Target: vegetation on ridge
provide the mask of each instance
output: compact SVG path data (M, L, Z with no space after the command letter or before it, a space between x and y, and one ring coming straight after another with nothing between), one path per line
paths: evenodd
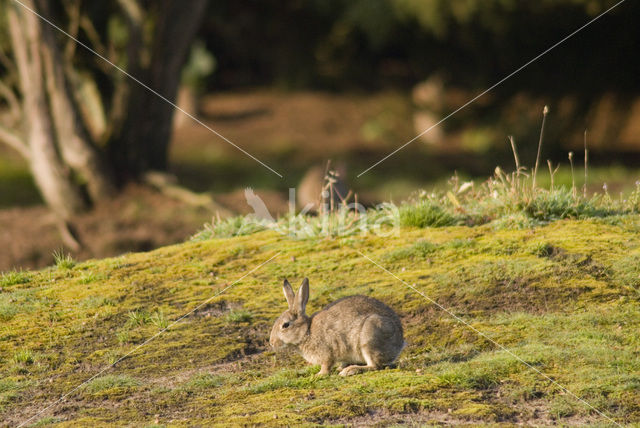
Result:
M3 273L0 300L0 420L11 426L37 415L29 423L54 424L129 424L163 426L194 424L337 424L395 422L399 423L584 424L609 425L609 421L500 349L358 254L359 250L465 321L621 424L640 424L639 306L640 292L640 217L632 214L617 217L559 221L531 228L496 228L492 225L404 228L386 238L372 234L320 239L295 239L270 231L222 239L203 240L110 259L78 263L67 269L49 268L39 272ZM359 293L377 297L394 307L402 316L408 345L401 355L398 368L344 378L335 375L316 379L317 367L307 366L297 354L274 354L266 344L272 321L286 308L279 284L282 277L311 279L310 312L342 296ZM72 390L64 402L41 414L37 412ZM168 325L168 329L142 348L119 360ZM73 389L117 361L116 365L80 388ZM276 255L275 259L251 273L255 267ZM188 313L177 325L171 323Z

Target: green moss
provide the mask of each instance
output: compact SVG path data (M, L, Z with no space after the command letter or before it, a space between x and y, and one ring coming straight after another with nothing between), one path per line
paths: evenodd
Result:
M565 397L558 397L552 401L549 411L551 416L555 419L560 419L568 417L575 415L578 411L578 406L574 402L570 400Z
M106 275L94 272L87 272L79 279L79 283L82 284L89 284L98 281L102 281L106 279ZM71 267L73 266L72 264Z
M9 299L0 296L0 321L7 321L14 317L19 311L16 305L12 303Z
M85 388L89 394L106 396L112 394L114 395L129 391L141 384L139 381L129 376L123 375L106 375L104 376L95 378L88 383Z
M21 383L13 379L5 378L7 379L0 379L0 412L7 406L19 398L19 393L20 389L24 387Z
M205 374L200 374L194 376L187 382L182 386L185 389L193 391L194 390L203 390L207 389L216 388L220 386L224 383L225 379L224 377L219 375Z
M384 259L390 261L396 261L409 258L416 257L423 258L437 250L438 246L429 242L425 240L420 240L411 246L394 250L384 255Z
M314 369L296 370L283 370L274 374L265 380L249 387L249 391L255 394L286 388L307 388L315 384L319 379L313 376L313 372L318 372Z
M44 417L33 424L29 426L32 427L37 427L53 425L62 422L62 418L52 417Z
M114 362L109 375L95 378L54 413L69 425L230 425L303 426L398 421L431 421L431 414L449 424L467 420L477 424L525 423L543 426L550 416L566 426L584 420L596 423L602 419L520 361L499 349L492 341L498 342L536 369L557 381L621 423L640 423L638 336L640 321L635 278L640 238L630 219L618 224L594 220L565 220L530 229L496 229L491 225L401 229L400 233L384 237L369 235L335 239L294 239L271 232L186 243L143 253L78 264L72 269L50 269L25 273L31 281L9 286L0 295L0 418L15 426L24 420L23 399L29 396L34 407L44 407ZM347 294L367 294L385 301L402 315L407 346L400 356L398 368L365 373L352 377L315 377L319 367L308 366L297 354L272 352L267 344L272 323L287 306L281 290L282 276L298 283L306 276L311 279L310 313ZM482 337L406 285L411 285L487 336ZM357 253L362 252L403 280L404 284ZM22 349L32 354L30 359L12 357ZM276 258L253 272L256 267L278 253Z
M423 400L415 398L398 398L396 399L392 399L387 402L385 407L392 413L414 413L423 410L428 410L433 408L436 406L432 400Z
M94 295L96 296L90 296L85 298L81 300L80 304L81 308L86 309L96 309L105 306L115 306L116 302L112 299L103 297L104 296L100 296Z
M640 294L640 253L634 253L618 259L610 263L611 277L613 282L618 286L632 290L639 294Z
M462 417L466 419L486 421L494 421L507 420L512 418L517 414L511 406L507 406L503 404L490 404L475 402L469 402L452 411L453 415Z

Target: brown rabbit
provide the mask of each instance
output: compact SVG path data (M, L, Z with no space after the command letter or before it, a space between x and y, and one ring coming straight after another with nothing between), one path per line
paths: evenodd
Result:
M329 373L334 364L340 364L340 376L352 375L368 370L377 370L394 363L399 354L405 345L401 321L395 312L383 303L373 298L359 295L351 296L337 300L309 317L304 313L309 296L309 283L306 277L296 295L289 283L285 278L283 289L289 307L278 319L271 330L270 343L274 350L288 345L298 349L305 360L312 364L318 364L322 367L318 375L325 375Z

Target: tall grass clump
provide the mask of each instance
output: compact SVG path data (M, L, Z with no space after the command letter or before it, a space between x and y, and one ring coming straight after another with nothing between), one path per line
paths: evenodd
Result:
M132 388L140 385L141 383L136 379L126 375L107 375L95 378L86 385L86 390L91 394L96 394L114 388Z
M24 364L28 365L33 364L35 360L35 356L32 351L31 351L27 349L21 349L15 352L14 351L13 359L16 364Z
M588 153L585 134L583 191L578 193L573 152L568 153L571 176L571 188L555 185L554 179L560 167L549 160L550 188L539 187L536 180L541 160L545 123L549 109L545 105L534 167L530 171L522 165L513 137L509 137L515 163L515 171L507 172L498 166L491 177L479 184L470 181L461 183L456 175L450 180L449 188L443 191L433 192L420 191L407 201L397 206L392 203L385 203L365 210L360 204L347 202L351 192L339 203L324 204L318 215L297 214L293 212L274 221L262 221L250 216L214 221L191 239L198 240L248 234L263 230L271 230L298 238L347 236L363 233L378 233L401 226L408 227L443 227L457 225L473 226L490 223L496 228L526 228L558 220L596 218L640 213L640 181L636 182L636 187L627 198L612 198L604 185L604 194L588 195L586 191L588 172ZM335 178L329 170L325 178L324 193L332 195Z
M567 218L579 218L602 217L614 213L613 207L608 207L599 203L599 198L597 195L590 199L578 198L571 189L561 188L546 192L537 192L530 201L522 206L527 215L534 219L545 221L549 221Z
M163 329L167 328L169 324L169 320L168 319L162 310L158 309L157 311L152 314L149 318L149 322L161 329Z
M430 198L420 200L414 204L410 204L402 205L399 210L399 218L401 226L426 227L441 227L454 225L459 223L459 218L444 205Z
M205 224L203 229L190 238L193 241L202 241L215 238L227 238L237 236L249 235L266 229L264 226L252 216L238 216L236 217L222 219L214 217L211 223Z
M232 323L237 323L250 322L254 319L254 315L250 311L242 310L232 311L227 314L225 318L227 322Z
M211 223L205 224L203 230L192 236L191 240L196 241L253 234L265 230L270 230L296 238L307 238L349 236L370 231L379 232L391 226L397 225L399 215L397 207L393 204L383 203L373 208L366 209L358 202L357 195L353 195L351 191L346 195L340 195L334 187L337 180L337 173L331 170L328 165L321 194L318 200L322 202L317 213L309 214L302 212L297 214L294 210L276 219L268 218L259 218L254 215L242 216L224 219L213 218ZM337 196L337 201L326 196L332 194Z
M2 273L0 276L0 287L6 287L14 285L23 284L30 282L31 280L30 274L28 272L20 271L13 270L8 272Z
M129 311L127 315L128 321L127 319L127 324L131 326L141 326L151 322L151 315L145 311L141 310L137 310L133 311Z
M63 250L56 250L53 254L55 264L58 269L63 270L67 270L71 269L75 266L76 262L75 262L70 254L66 254Z
M579 219L608 216L628 212L628 208L620 204L596 194L591 197L585 198L572 189L562 186L545 189L537 187L533 188L529 187L529 178L524 172L507 174L498 166L493 177L488 180L475 191L470 192L459 200L460 209L464 214L466 223L471 225L517 217L543 223L564 219Z

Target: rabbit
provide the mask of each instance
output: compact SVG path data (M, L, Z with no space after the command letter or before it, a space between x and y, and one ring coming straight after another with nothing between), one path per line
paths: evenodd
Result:
M340 376L348 376L371 370L377 370L393 364L405 345L402 325L397 313L380 301L370 297L359 295L350 296L337 300L310 316L305 315L305 310L309 297L309 282L306 277L296 295L286 278L284 282L283 291L289 307L276 321L270 334L270 344L275 350L287 346L297 348L308 363L321 365L318 375L327 375L335 364L340 364Z

